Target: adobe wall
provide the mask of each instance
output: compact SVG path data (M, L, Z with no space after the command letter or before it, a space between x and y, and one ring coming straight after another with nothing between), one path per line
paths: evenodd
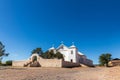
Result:
M62 67L62 60L60 59L40 59L39 62L41 67Z
M109 61L108 65L111 66L120 66L120 60L111 60L113 61Z
M12 62L12 66L19 66L24 67L26 64L27 66L26 67L29 67L32 61L33 57L33 56L37 56L37 61L41 68L42 67L77 67L81 65L78 63L73 63L65 61L64 61L61 59L44 59L41 57L37 55L39 54L33 54L29 59L29 60L18 61L14 61ZM34 63L31 65L36 65ZM27 65L27 64L28 64L29 65Z
M80 63L73 63L65 61L62 61L62 67L79 67L80 65Z
M39 59L39 61L38 61L40 65L40 67L77 67L81 65L78 63L73 63L64 61L61 59ZM12 66L24 67L24 64L28 63L28 60L23 60L25 61L13 61Z
M79 67L80 65L80 63L73 63L65 61L64 61L61 59L46 59L40 58L39 62L41 67Z
M24 65L27 61L28 60L25 60L21 61L14 61L12 62L12 66L24 67Z

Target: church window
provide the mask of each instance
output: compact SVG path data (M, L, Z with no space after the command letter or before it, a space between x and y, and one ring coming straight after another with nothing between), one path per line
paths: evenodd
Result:
M62 49L63 49L63 46L59 47Z
M73 50L71 50L71 54L73 54Z

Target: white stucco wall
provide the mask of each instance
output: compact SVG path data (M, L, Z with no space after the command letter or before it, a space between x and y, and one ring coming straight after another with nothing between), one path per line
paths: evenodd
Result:
M69 60L71 63L71 58L75 64L76 63L77 63L76 57L77 59L76 54L76 48L70 48L68 52L69 52ZM71 52L72 50L73 54Z
M63 54L65 62L66 61L72 62L70 61L73 60L71 61L77 63L78 62L77 59L77 49L75 47L71 48L67 48L65 47L67 46L63 47L63 49L58 49L58 51L62 54ZM71 54L71 51L73 51L73 54Z
M69 53L68 50L58 50L62 55L63 53L64 59L65 61L69 61L69 55L68 57Z

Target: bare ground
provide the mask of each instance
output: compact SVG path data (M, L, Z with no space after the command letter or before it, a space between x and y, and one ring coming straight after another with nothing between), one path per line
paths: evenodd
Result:
M0 80L120 80L120 67L104 68L99 67L95 68L80 68L82 67L78 68L22 68L18 67L20 68L16 67L18 68L14 67L0 67Z

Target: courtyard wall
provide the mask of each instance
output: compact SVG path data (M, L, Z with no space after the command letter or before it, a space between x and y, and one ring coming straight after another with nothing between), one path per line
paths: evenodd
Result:
M28 62L28 60L22 60L20 61L12 61L12 66L24 67L24 64Z
M73 63L65 61L64 61L61 59L46 59L40 58L37 60L39 63L40 67L77 67L81 65L78 63ZM12 66L24 67L26 65L24 64L30 63L30 60L25 60L21 61L13 61ZM30 65L26 66L29 67L29 66Z

